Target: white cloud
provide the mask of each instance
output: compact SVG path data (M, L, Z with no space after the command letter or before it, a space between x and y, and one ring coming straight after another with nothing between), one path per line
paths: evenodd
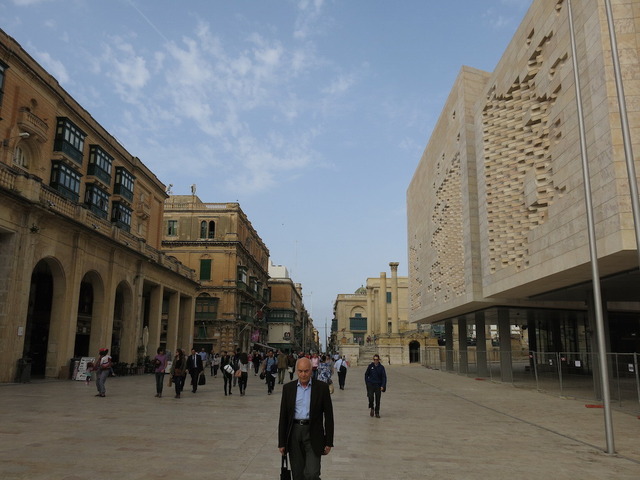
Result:
M322 92L328 95L332 96L341 95L348 91L355 82L354 75L341 75L332 81L330 85L322 90Z
M12 0L12 3L17 6L29 6L52 1L53 0Z
M53 58L48 52L41 52L35 49L35 47L29 47L30 51L34 52L34 56L38 61L48 72L54 76L61 85L64 85L70 83L70 76L67 71L67 70L62 62Z
M301 39L307 38L314 33L314 25L320 17L324 4L324 0L300 0L298 3L299 14L296 20L294 28L294 38Z
M113 82L115 89L125 101L133 102L137 96L139 91L146 86L151 76L146 64L146 60L140 55L136 54L133 46L117 36L113 41L113 45L106 45L102 57L102 61L107 64L105 68L106 74ZM93 67L94 71L98 68L95 64Z

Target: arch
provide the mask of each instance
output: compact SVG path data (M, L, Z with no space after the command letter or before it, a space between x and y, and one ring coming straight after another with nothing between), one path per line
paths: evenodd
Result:
M200 233L199 237L202 239L207 238L207 222L203 220L200 224Z
M85 273L80 285L80 292L78 300L76 320L76 336L74 348L74 356L90 356L96 352L102 347L111 348L107 341L111 337L107 333L106 309L104 283L101 276L97 271L92 270Z
M420 342L414 340L409 343L409 363L420 363Z
M32 270L29 294L29 298L23 347L23 357L31 359L31 372L34 377L50 376L54 377L58 375L57 366L60 360L54 355L48 355L49 351L57 352L58 348L49 348L51 344L55 344L64 339L62 318L64 314L66 289L65 275L62 266L55 258L45 257L39 261Z
M209 221L208 230L208 238L210 239L214 239L215 237L215 232L216 226L214 221Z

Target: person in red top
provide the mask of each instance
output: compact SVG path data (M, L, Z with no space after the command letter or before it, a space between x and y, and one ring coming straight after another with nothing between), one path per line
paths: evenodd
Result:
M105 383L110 373L112 366L111 356L108 354L109 350L105 348L99 349L99 358L96 364L97 376L96 382L96 386L99 393L95 396L101 397L105 397L106 395Z

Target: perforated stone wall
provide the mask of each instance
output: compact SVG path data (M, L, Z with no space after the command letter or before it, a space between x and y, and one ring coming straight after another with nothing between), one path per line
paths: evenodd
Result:
M447 301L464 293L464 256L462 222L462 195L460 154L456 153L453 159L434 183L435 201L432 208L431 219L433 229L430 244L433 251L434 260L429 271L430 282L425 289L433 295L434 300Z
M482 115L483 131L484 180L486 189L489 253L489 269L491 273L508 266L513 266L518 270L528 267L527 233L545 222L549 206L563 189L554 187L553 180L553 159L550 153L551 137L561 136L560 125L550 125L549 112L561 90L561 84L547 81L540 82L538 77L550 53L548 45L554 33L550 33L544 37L529 59L526 74L517 77L506 91L498 91L496 87L491 89ZM564 54L553 60L552 68L545 70L551 77L568 56ZM539 82L553 87L554 91L540 91Z

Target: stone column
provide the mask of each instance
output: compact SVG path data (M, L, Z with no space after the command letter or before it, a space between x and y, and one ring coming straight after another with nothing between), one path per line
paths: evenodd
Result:
M458 339L459 361L459 373L467 375L468 371L467 327L466 317L460 317L457 324L458 326Z
M508 308L498 308L498 331L500 347L500 362L501 382L513 383L512 351L511 346L511 334Z
M190 296L188 297L183 296L180 300L180 311L178 337L178 348L186 348L190 349L193 345L194 333L195 303L195 298Z
M387 291L386 272L381 272L380 275L379 305L380 307L379 317L380 333L388 333L388 328L387 321L388 323L387 300Z
M487 346L486 331L485 316L483 311L475 313L476 341L476 355L477 373L478 377L489 377L489 371L487 365Z
M166 346L166 350L175 354L176 348L179 348L177 343L178 333L178 329L180 322L180 295L176 292L172 292L169 297L167 333Z
M446 320L445 323L445 371L454 371L454 358L453 351L454 346L453 337L453 325L451 320Z
M391 311L392 333L397 335L398 331L399 312L398 291L398 280L397 273L399 262L390 262L389 265L391 268L392 279L391 286Z
M373 288L367 285L366 290L367 299L366 297L367 319L367 336L372 336L378 333L375 324L375 320L373 304Z
M150 296L148 321L149 319L148 330L148 341L146 355L153 357L159 344L161 328L162 306L164 293L164 289L162 285L156 285L151 289Z

